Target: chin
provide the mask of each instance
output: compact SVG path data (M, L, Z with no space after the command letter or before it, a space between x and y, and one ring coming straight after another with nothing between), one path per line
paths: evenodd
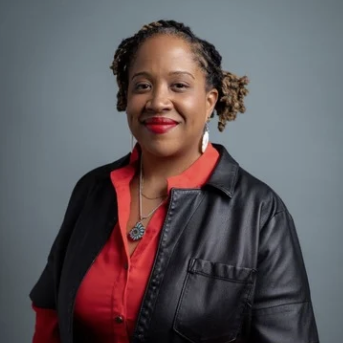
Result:
M171 142L163 141L159 141L155 140L157 141L143 142L139 142L140 145L143 152L146 151L147 153L156 157L163 158L175 156L179 154L182 149L182 147L177 144Z

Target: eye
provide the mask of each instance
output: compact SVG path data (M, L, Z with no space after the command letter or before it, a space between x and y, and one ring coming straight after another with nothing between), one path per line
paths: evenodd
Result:
M139 83L134 86L134 90L140 92L144 92L150 90L151 86L149 83Z
M172 86L173 89L177 91L183 91L188 88L188 85L184 83L178 82L176 84L175 82Z

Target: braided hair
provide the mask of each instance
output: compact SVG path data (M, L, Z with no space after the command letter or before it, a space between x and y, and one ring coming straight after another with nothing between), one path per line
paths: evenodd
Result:
M219 118L218 125L219 131L223 131L227 122L235 120L238 112L245 113L244 98L248 93L246 86L250 80L245 76L239 77L227 71L223 71L221 67L222 57L213 45L205 40L200 39L192 32L190 28L181 23L171 20L160 20L143 26L136 34L122 41L115 52L113 61L110 67L116 77L119 90L117 94L117 111L125 111L127 104L128 74L128 70L135 57L138 50L142 43L148 38L158 34L168 34L178 36L189 43L200 66L205 73L207 88L217 88L219 94L217 104L216 102L215 111Z

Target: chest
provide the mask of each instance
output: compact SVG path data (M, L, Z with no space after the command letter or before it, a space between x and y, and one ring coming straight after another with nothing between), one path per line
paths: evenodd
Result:
M252 242L257 242L253 228L258 227L258 215L247 216L244 210L238 210L234 203L229 200L219 196L212 196L201 190L176 190L172 192L169 203L165 207L165 213L161 217L159 243L154 263L136 327L136 335L145 332L151 320L162 327L166 327L167 323L173 323L175 314L178 310L178 305L185 291L190 296L200 294L197 289L205 293L200 297L208 299L207 306L214 305L221 301L215 294L228 294L222 292L221 282L212 283L208 280L222 280L215 275L234 275L238 272L229 266L249 266L253 267L256 253L256 249ZM82 216L74 230L75 234L69 245L61 280L59 292L60 317L70 319L61 323L61 331L70 330L72 326L72 319L70 315L77 290L85 274L109 236L113 228L114 221L108 221L114 211L112 202L105 202L101 204L97 204L95 212L91 208ZM137 197L132 196L125 228L126 232L136 224L139 212L139 204ZM127 242L131 259L141 244L148 241L146 236L140 242ZM195 298L187 302L183 302L184 306L192 306L200 302ZM250 273L242 272L243 281L250 278ZM156 204L144 208L148 213ZM234 292L241 294L242 290L237 288ZM227 303L235 300L232 298L227 298ZM193 318L197 317L195 310ZM208 293L211 288L215 291ZM160 207L160 213L164 213Z
M156 226L162 226L163 222L160 218L165 216L166 212L166 207L169 200L165 197L144 197L142 193L139 192L139 186L136 182L132 182L130 189L130 203L128 204L129 210L127 221L122 223L125 229L125 238L124 238L128 248L129 256L133 254L136 249L149 229L156 230ZM160 187L159 189L154 189L155 194L165 192L164 188ZM142 238L136 240L131 237L137 234L142 234ZM150 228L152 223L154 228Z

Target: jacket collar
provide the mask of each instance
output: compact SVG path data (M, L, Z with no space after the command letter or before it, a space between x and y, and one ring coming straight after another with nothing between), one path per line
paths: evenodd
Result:
M206 185L211 186L216 188L231 198L233 195L235 187L237 180L239 165L227 151L224 146L217 144L212 144L218 151L220 155L219 160L212 174L206 184Z

